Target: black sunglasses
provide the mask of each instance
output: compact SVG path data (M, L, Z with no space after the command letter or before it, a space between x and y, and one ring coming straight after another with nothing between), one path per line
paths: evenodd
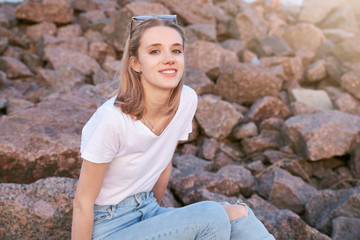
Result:
M132 35L133 29L133 24L134 20L141 21L146 21L146 20L155 18L167 20L174 20L177 25L177 15L150 15L146 16L136 16L132 17L132 18L130 26L130 40Z

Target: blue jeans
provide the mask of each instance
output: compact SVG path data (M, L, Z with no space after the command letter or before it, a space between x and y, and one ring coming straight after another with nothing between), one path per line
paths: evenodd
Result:
M149 193L141 193L128 197L116 205L94 206L94 223L92 239L149 240L190 240L194 239L201 240L224 240L229 239L258 240L274 240L273 236L269 234L263 224L259 221L248 206L249 215L230 222L225 209L218 203L210 201L205 201L178 208L168 208L160 207L153 195L150 191Z

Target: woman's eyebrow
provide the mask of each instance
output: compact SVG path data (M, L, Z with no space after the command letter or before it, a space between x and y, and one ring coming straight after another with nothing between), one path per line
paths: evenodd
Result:
M145 48L157 47L158 46L162 46L162 44L160 43L155 43L151 44ZM180 43L175 43L171 45L174 46L182 46L180 47L184 46Z

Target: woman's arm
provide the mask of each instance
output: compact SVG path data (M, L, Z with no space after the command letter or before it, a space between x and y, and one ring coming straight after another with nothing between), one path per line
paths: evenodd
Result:
M168 165L161 174L159 178L153 188L152 191L154 194L155 198L156 198L159 205L160 205L165 192L167 186L171 175L172 164L172 160L171 160Z
M109 163L98 164L83 160L74 200L73 203L73 209L72 232L72 239L75 240L79 239L83 240L87 239L91 239L92 235L94 217L93 212L93 208L95 200L99 193L101 188L106 171L109 165Z

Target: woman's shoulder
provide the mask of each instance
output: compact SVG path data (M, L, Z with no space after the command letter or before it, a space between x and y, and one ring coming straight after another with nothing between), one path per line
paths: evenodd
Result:
M182 97L188 101L193 102L197 102L197 97L198 99L196 92L190 87L186 85L183 85L182 92Z
M96 111L95 116L96 114L99 119L105 120L109 123L113 122L118 123L121 121L118 121L125 117L124 115L125 115L121 110L121 109L115 106L114 103L116 96L114 96L103 103Z

